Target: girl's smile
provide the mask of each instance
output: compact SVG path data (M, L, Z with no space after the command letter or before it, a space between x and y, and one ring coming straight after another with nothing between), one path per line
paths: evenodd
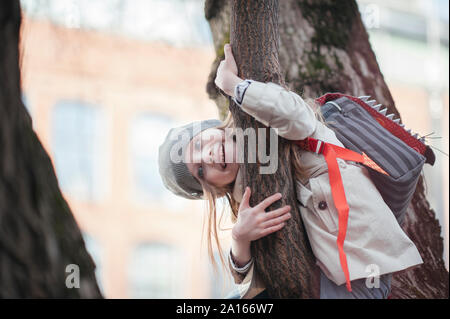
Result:
M231 136L226 136L224 129L211 128L203 131L192 138L186 149L185 158L185 162L192 175L200 181L206 182L217 187L222 187L231 183L235 180L239 167L236 160L236 144L234 140Z

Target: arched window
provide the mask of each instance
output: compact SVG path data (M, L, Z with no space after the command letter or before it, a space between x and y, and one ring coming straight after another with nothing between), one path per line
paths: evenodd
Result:
M52 113L52 148L56 170L60 187L63 191L80 200L92 201L99 198L101 191L101 180L104 173L102 161L104 154L103 121L101 108L78 101L60 101L55 106Z
M144 243L136 247L132 254L129 271L130 293L130 298L182 298L184 294L183 270L185 270L182 256L179 250L172 246L162 243Z
M162 115L150 113L139 113L132 121L130 129L130 144L131 163L132 167L131 171L134 188L135 199L141 203L146 203L156 200L161 200L166 196L169 191L165 189L159 174L158 165L158 155L159 147L164 140L170 128L174 126L173 121L168 117Z

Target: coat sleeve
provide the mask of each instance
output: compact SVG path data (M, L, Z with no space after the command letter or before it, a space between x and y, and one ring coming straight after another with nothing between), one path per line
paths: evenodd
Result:
M241 284L248 274L251 266L253 265L253 259L250 260L245 266L240 268L236 266L233 260L231 252L231 248L228 254L228 265L234 280L236 284Z
M235 284L239 284L238 285L242 283L245 277L245 274L237 272L231 265L229 261L229 268L232 276L235 283Z
M245 93L241 106L244 111L266 126L276 128L279 135L287 139L294 140L304 139L312 135L316 129L317 121L313 110L301 97L294 92L289 91L278 85L273 83L264 83L256 81L252 81Z

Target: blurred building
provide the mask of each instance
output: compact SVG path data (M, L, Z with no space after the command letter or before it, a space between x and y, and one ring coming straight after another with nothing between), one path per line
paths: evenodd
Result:
M206 245L201 242L204 209L202 201L181 200L164 188L159 176L157 162L158 147L171 127L195 120L219 117L215 105L206 95L205 85L215 53L211 47L191 48L179 48L160 42L152 42L80 28L71 28L53 23L47 19L26 19L23 24L22 67L24 100L33 119L33 126L51 157L56 170L60 186L84 234L88 248L98 266L97 277L107 298L199 298L224 297L231 289L225 287L220 275L215 275L206 256Z
M196 0L22 0L25 16L22 33L22 49L23 99L33 119L34 128L52 158L61 188L84 234L88 248L97 265L97 277L107 298L223 298L232 288L231 277L222 280L223 268L215 275L210 266L202 233L204 207L202 202L183 200L166 191L157 172L157 149L170 127L198 119L217 118L218 114L215 105L206 95L205 86L211 65L215 57L208 26L203 17L202 1ZM404 123L415 132L425 135L434 132L443 139L430 139L431 144L448 154L448 1L362 1L358 2L370 35L370 40ZM437 165L427 171L428 198L441 221L446 242L446 255L448 268L448 158L437 151ZM434 9L447 4L447 15ZM224 231L225 249L230 232ZM438 7L426 6L428 2Z
M441 234L444 239L444 254L447 270L449 266L448 246L449 240L449 159L448 155L449 151L449 0L404 0L398 1L376 0L358 0L359 6L369 34L369 38L386 81L389 87L404 124L415 133L421 136L428 136L425 141L432 146L436 155L436 162L434 166L425 165L425 180L427 191L427 197L441 224L442 228Z

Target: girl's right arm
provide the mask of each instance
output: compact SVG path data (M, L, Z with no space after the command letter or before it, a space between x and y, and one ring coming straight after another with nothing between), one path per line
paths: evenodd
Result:
M249 202L251 192L250 187L246 187L239 209L237 221L232 230L232 235L231 256L235 265L240 268L248 264L251 259L250 245L252 241L259 239L283 228L286 222L291 216L289 212L291 207L287 205L269 212L264 210L277 200L281 199L282 195L278 193L271 195L254 207L250 207Z
M317 125L317 120L313 110L299 95L280 86L274 83L264 83L256 81L252 81L246 91L242 102L240 105L241 109L268 127L276 128L278 135L290 140L302 140L310 136L315 132Z
M291 140L300 140L310 136L315 132L317 121L315 114L311 107L297 94L273 83L264 83L253 80L246 90L243 100L240 106L247 113L266 126L278 129L278 135ZM224 48L225 58L220 64L217 71L215 82L217 86L230 96L234 97L234 89L238 83L244 81L237 76L237 68L230 45L226 44Z

